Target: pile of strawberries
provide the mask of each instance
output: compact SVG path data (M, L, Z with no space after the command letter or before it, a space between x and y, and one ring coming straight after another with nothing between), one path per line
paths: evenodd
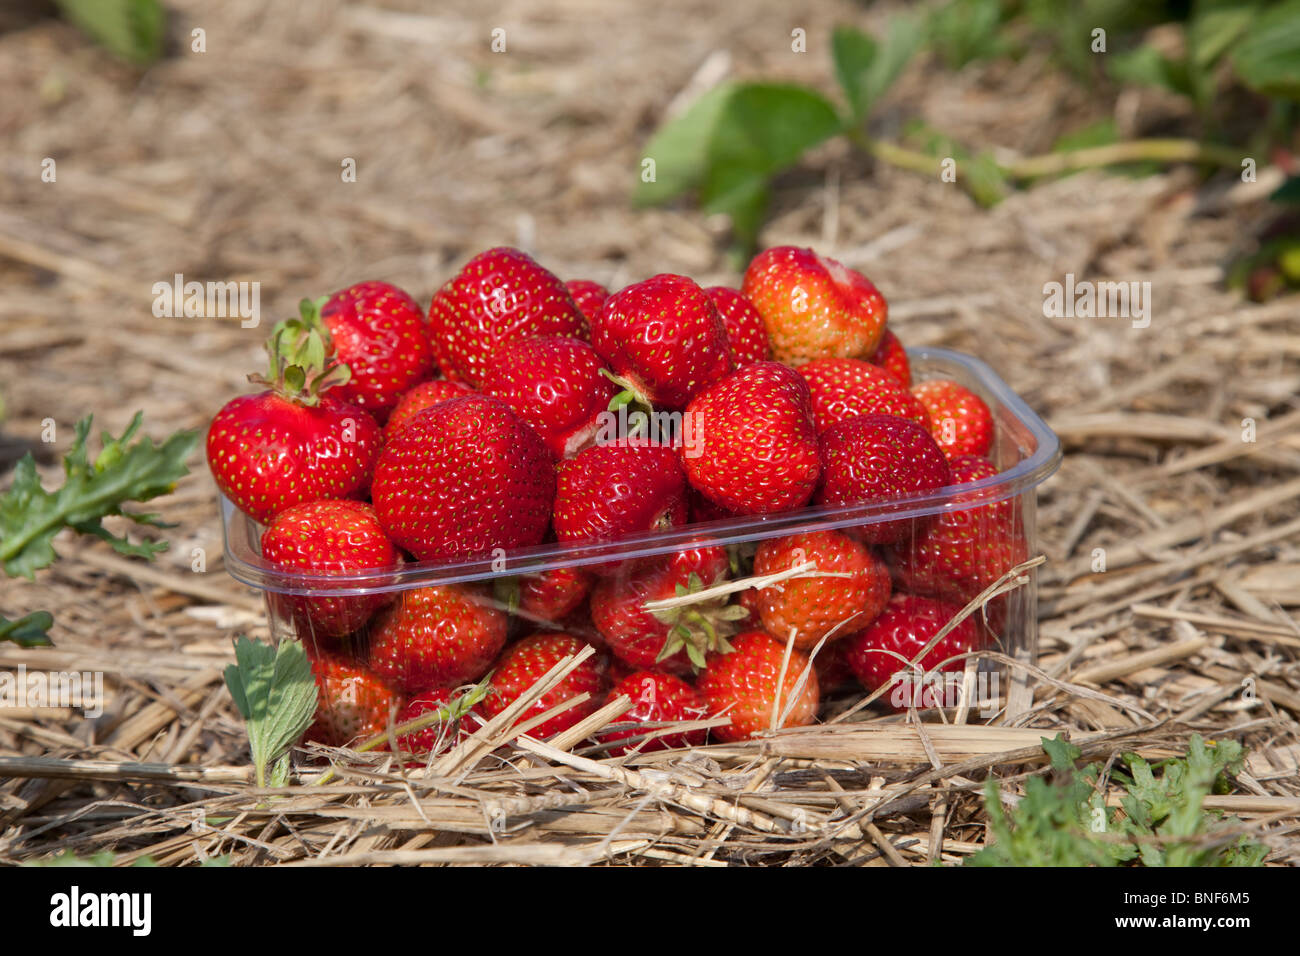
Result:
M518 250L497 247L475 257L436 293L427 315L413 298L387 282L364 282L312 303L272 330L265 391L232 399L215 417L206 440L209 465L222 493L265 528L260 544L265 561L288 573L341 574L502 558L506 569L492 580L348 593L273 593L272 605L305 642L317 677L320 707L311 736L339 747L448 704L456 690L491 676L486 695L459 729L501 712L558 662L591 644L598 650L524 715L531 718L585 692L589 697L531 730L541 738L570 728L614 695L628 694L634 707L601 741L613 752L702 743L704 730L660 730L660 723L725 715L731 722L710 732L722 742L816 720L823 693L853 677L870 692L903 678L907 665L966 602L1027 556L1014 500L948 511L930 519L889 519L834 531L811 521L795 532L763 531L763 515L916 496L993 476L994 418L981 398L953 380L912 381L907 354L886 324L887 302L866 277L808 249L779 246L754 257L739 289L702 287L683 275L657 275L611 294L592 281L564 281ZM612 550L598 563L517 573L510 566L518 550L545 543L612 542L698 523L686 547L648 559ZM966 618L940 641L920 664L953 670L993 638L986 619ZM744 515L755 526L726 547L709 530ZM446 726L410 735L400 743L417 753L448 739ZM880 699L898 710L927 703L907 689Z

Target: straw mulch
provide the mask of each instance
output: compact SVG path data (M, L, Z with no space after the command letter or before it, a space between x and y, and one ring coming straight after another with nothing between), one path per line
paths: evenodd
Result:
M54 650L0 645L0 666L105 672L110 705L98 721L59 711L0 712L0 863L103 849L178 865L229 852L237 864L468 863L908 864L961 861L986 839L979 782L996 773L1008 802L1043 763L1038 737L1064 732L1097 760L1131 749L1156 758L1182 752L1191 734L1240 740L1251 753L1234 795L1212 798L1270 846L1270 865L1300 861L1300 667L1300 504L1300 320L1294 298L1258 307L1223 289L1224 265L1264 222L1274 173L1262 165L1259 184L1198 183L1186 169L1138 179L1087 173L1037 187L983 212L950 183L878 167L832 143L781 182L765 243L810 243L871 275L891 299L891 322L906 344L944 344L983 355L1056 429L1068 446L1065 466L1040 492L1042 678L1031 706L987 726L855 719L751 742L613 762L584 750L578 737L518 744L503 757L454 750L423 772L340 751L328 783L308 760L291 791L274 801L250 787L243 729L220 680L234 634L265 635L263 603L224 572L213 485L201 464L158 509L174 522L170 550L151 566L119 557L99 542L60 538L61 560L30 582L4 582L5 611L54 610ZM115 433L142 407L152 435L201 426L260 363L259 339L298 300L369 276L397 281L423 300L470 255L493 244L522 244L560 274L618 285L663 270L734 284L722 225L687 209L636 211L626 201L647 135L668 109L720 76L761 74L829 84L825 37L836 20L879 18L850 3L826 3L796 18L784 4L509 2L424 5L419 2L174 2L178 53L143 76L114 64L65 25L13 15L0 39L0 259L0 381L4 468L30 446L52 483L75 420L90 412ZM889 99L886 126L916 115L973 145L1038 152L1099 107L1031 61L949 74L912 69ZM1045 319L1041 286L1066 275L1152 282L1154 300L1148 329L1121 319ZM151 285L173 277L261 281L263 329L226 320L154 318ZM1160 121L1175 105L1144 94L1123 101L1123 125ZM790 53L792 28L807 29L809 53ZM208 53L187 51L192 28L205 28ZM507 53L489 51L490 31L507 29ZM57 182L40 182L42 158L57 160ZM357 160L357 183L340 181L343 158ZM58 423L57 443L38 441L44 419Z

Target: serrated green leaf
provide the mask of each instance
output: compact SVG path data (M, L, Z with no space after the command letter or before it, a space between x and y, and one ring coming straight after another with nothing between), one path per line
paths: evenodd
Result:
M895 82L922 42L924 35L920 20L909 17L894 17L888 23L884 40L880 42L853 27L838 27L832 35L832 48L837 78L850 104L852 117L856 121L862 119Z
M236 663L226 667L224 678L237 708L245 719L258 786L282 786L288 775L288 751L309 727L316 708L317 692L310 666L301 643L291 640L283 641L276 647L240 636L235 644Z
M1190 58L1198 69L1206 69L1227 52L1232 45L1245 34L1251 23L1261 12L1262 4L1248 0L1196 0L1187 27L1187 41Z
M1231 52L1231 58L1237 74L1245 84L1263 95L1300 100L1300 0L1286 0L1253 18L1244 36Z
M166 14L160 0L56 0L64 16L118 57L139 65L147 65L161 57L166 29Z
M709 148L719 117L737 86L728 82L706 92L682 113L662 125L644 148L644 157L655 161L655 181L640 180L634 197L638 204L647 205L662 203L700 185L707 171Z
M956 70L977 59L989 59L1003 55L1009 51L1011 45L1002 34L1004 6L1001 0L952 0L929 18L926 31L930 45L941 57L949 68Z
M877 56L878 50L875 39L862 31L850 26L838 26L833 30L831 45L836 77L849 104L851 115L855 121L863 118L870 103L866 101L863 79Z
M0 561L7 575L34 578L34 572L49 565L56 557L51 541L65 527L104 538L124 553L148 557L167 546L165 542L133 546L112 535L99 523L104 517L122 514L121 505L130 501L146 501L170 492L178 480L189 472L185 464L197 441L197 432L180 432L168 437L160 447L147 437L132 442L143 415L138 411L126 432L118 440L104 433L102 450L93 465L89 463L86 446L92 417L77 422L75 442L64 459L65 483L54 493L43 490L30 452L15 468L13 485L0 499Z
M52 644L47 632L53 626L53 617L48 611L37 611L11 621L0 614L0 641L10 641L23 647L48 646Z

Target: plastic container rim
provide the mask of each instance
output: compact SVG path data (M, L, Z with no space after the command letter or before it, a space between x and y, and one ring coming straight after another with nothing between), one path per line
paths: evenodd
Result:
M1062 456L1059 439L1046 423L983 360L941 347L914 347L906 350L913 365L955 366L966 373L964 377L1007 411L1033 442L1026 456L1006 471L972 483L882 502L831 506L814 506L779 514L730 518L625 537L613 542L549 543L511 550L490 558L453 562L410 562L401 566L343 574L291 572L275 567L256 553L245 531L253 522L220 496L225 568L240 583L275 593L352 596L445 584L462 583L652 556L706 543L725 545L791 533L833 529L926 516L1010 499L1040 484L1058 469Z

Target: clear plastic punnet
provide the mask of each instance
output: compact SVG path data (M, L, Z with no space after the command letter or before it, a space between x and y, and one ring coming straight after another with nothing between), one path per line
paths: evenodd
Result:
M1061 463L1056 434L983 361L945 348L910 348L913 381L950 378L981 396L994 416L990 476L917 496L861 504L807 507L786 513L703 521L608 542L543 544L456 563L415 562L363 572L332 574L287 573L261 557L262 526L221 499L226 569L238 580L265 592L273 637L301 639L317 671L321 708L310 738L342 747L377 729L363 721L332 719L338 688L330 685L329 661L347 660L385 690L389 719L418 716L420 701L456 716L456 732L398 739L413 752L443 745L502 711L510 702L495 684L504 670L530 675L521 649L567 635L570 648L596 648L579 669L531 705L520 721L554 711L568 699L586 699L530 726L529 733L544 738L570 729L621 692L635 705L588 743L610 753L733 740L749 735L741 713L712 713L702 692L684 712L649 705L663 689L644 675L665 673L701 690L700 666L760 633L784 649L783 693L801 700L780 710L787 723L815 724L874 697L853 719L961 706L971 719L988 718L1030 693L1029 674L1014 662L1033 663L1037 654L1036 489ZM965 618L917 661L931 632L923 630L913 644L870 647L869 632L892 612L922 607L938 628L973 603ZM803 600L798 612L819 619L817 627L788 627L790 603ZM473 710L446 708L448 700L477 685ZM817 565L818 554L840 554L839 572ZM669 728L713 724L687 733L668 733Z

